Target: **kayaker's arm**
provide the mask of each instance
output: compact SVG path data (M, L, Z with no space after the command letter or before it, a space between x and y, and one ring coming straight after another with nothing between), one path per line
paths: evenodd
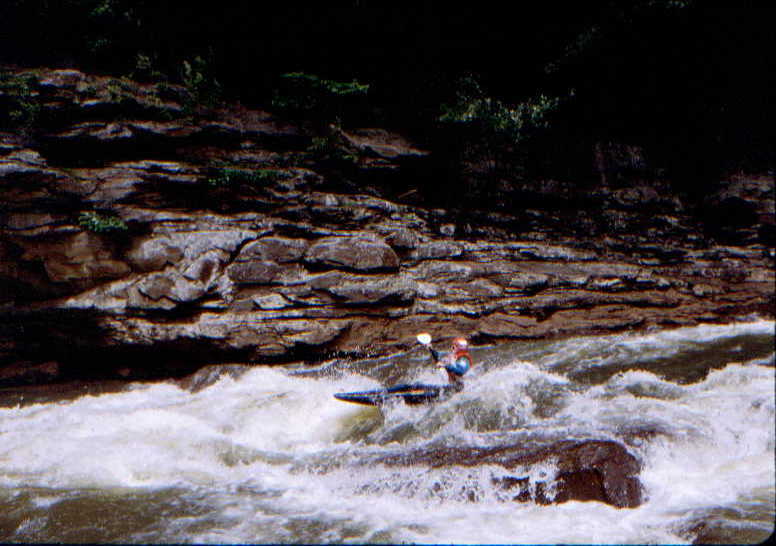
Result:
M439 363L441 358L440 353L432 347L430 345L426 345L426 346L430 353L435 363Z

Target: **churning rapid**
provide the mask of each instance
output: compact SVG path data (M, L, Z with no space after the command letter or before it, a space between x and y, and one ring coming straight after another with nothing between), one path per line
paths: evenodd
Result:
M392 405L382 410L335 401L331 394L409 381L444 382L422 348L389 359L331 363L317 368L222 367L205 370L181 383L136 384L101 394L41 395L21 401L19 391L0 393L5 401L0 410L0 541L92 542L355 543L615 543L760 542L772 534L774 522L774 322L753 321L641 333L517 343L476 350L464 391L441 403L423 406ZM640 460L644 502L636 508L618 508L596 501L543 504L515 501L496 484L509 472L495 463L467 466L375 463L380 457L453 446L487 447L518 443L536 437L615 440ZM550 480L557 469L549 461L522 469L530 483Z

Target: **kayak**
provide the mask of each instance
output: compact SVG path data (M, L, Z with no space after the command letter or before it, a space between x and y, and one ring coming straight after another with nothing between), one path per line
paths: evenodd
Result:
M402 384L391 388L333 394L336 399L362 405L379 406L394 401L403 400L406 404L413 405L424 404L443 400L462 390L463 386L458 384L450 385L406 384Z

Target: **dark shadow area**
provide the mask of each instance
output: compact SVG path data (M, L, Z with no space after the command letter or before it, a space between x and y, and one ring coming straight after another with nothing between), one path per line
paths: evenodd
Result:
M131 345L110 340L100 321L101 317L90 310L47 310L40 312L16 312L0 314L0 339L3 349L0 353L1 386L47 382L91 381L96 380L150 380L185 376L207 364L222 362L249 362L250 350L225 350L208 340L186 339Z
M347 126L379 126L401 129L423 145L442 144L436 126L443 105L455 100L457 78L470 72L477 75L490 96L513 105L539 93L565 98L561 109L552 121L551 137L531 152L525 176L561 177L580 181L590 173L589 153L591 143L613 141L640 145L649 150L655 166L665 169L677 189L696 199L707 193L724 170L763 171L774 168L772 149L773 103L770 99L776 46L767 11L752 5L715 5L693 0L658 2L649 0L521 3L481 2L470 5L443 5L429 0L406 2L337 1L318 4L293 0L277 4L227 0L216 10L183 2L69 0L65 2L14 0L0 6L0 62L65 67L184 84L196 99L209 103L220 97L262 107L271 107L283 73L299 71L343 82L358 81L369 85L367 103L353 101L352 109L339 113ZM455 181L457 166L450 175L438 178Z

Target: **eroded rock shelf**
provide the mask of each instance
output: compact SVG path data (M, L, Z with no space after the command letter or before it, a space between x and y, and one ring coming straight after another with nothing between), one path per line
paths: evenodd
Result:
M728 187L740 189L738 197L754 194L756 224L740 226L741 242L717 244L677 199L633 183L630 187L577 190L567 201L594 203L585 209L547 207L488 211L444 211L397 198L413 187L418 177L435 176L429 153L400 136L380 129L338 131L338 145L352 153L350 159L333 161L308 152L317 130L237 106L201 113L187 112L173 85L164 90L123 80L118 88L106 79L70 70L36 70L36 91L42 107L39 126L27 133L0 133L0 183L3 195L0 226L0 385L81 377L161 377L186 373L202 365L223 362L271 363L386 354L411 347L416 331L428 331L438 340L466 334L476 343L727 320L749 314L773 315L773 251L756 236L758 226L773 226L772 178L741 178ZM123 227L94 231L81 220L89 212L118 220ZM611 228L604 234L592 227L603 216ZM537 184L533 202L541 202L545 189ZM555 204L569 189L553 192Z

